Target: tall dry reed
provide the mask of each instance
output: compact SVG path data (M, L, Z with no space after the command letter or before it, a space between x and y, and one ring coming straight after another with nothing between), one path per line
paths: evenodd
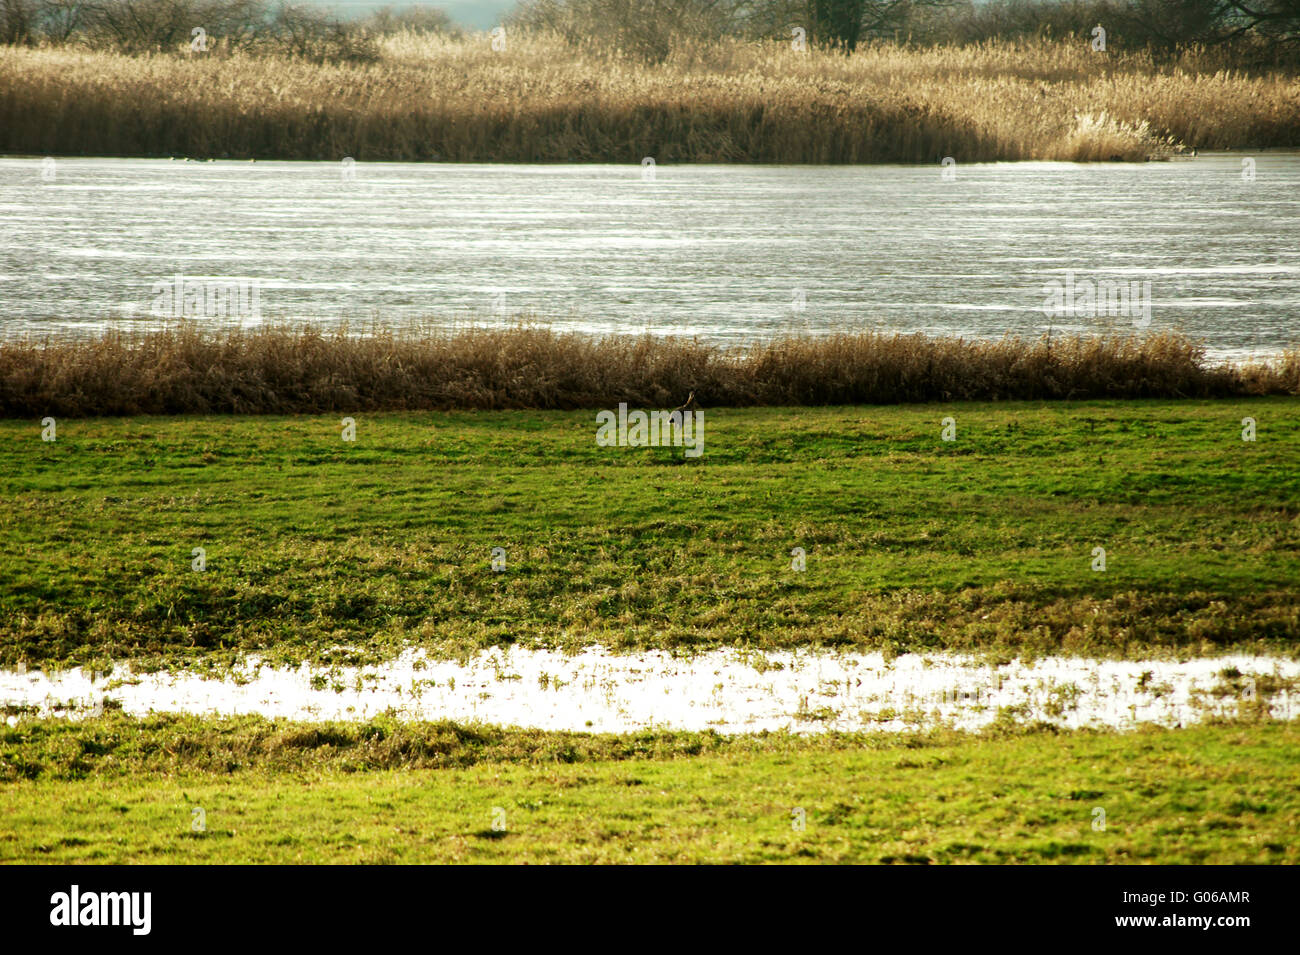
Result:
M1300 393L1300 351L1289 352L1279 361L1247 367L1208 364L1199 345L1176 335L985 341L874 334L786 339L733 351L691 340L639 337L590 337L531 327L427 334L381 330L359 335L300 326L214 332L187 326L136 335L114 332L95 339L0 342L0 417L226 413L267 414L442 409L552 409L676 406L692 391L708 406L809 405L967 400L1218 397Z
M1134 53L1092 53L1085 42L1002 42L924 50L877 43L850 56L735 40L679 44L664 63L651 65L544 36L512 37L505 53L493 52L487 38L401 34L380 40L381 58L373 63L331 64L240 54L130 56L65 48L0 48L0 152L31 154L385 160L628 162L638 161L841 163L1063 159L1142 159L1186 148L1253 148L1300 145L1300 78L1283 72L1237 73L1215 53L1194 49L1169 62Z

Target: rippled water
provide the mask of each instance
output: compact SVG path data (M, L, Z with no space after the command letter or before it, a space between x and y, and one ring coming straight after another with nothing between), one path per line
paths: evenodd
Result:
M298 719L363 720L388 711L404 718L485 722L553 730L628 732L651 728L745 733L762 731L897 730L943 725L975 730L1000 718L1029 723L1043 721L1064 727L1131 728L1144 722L1176 727L1212 716L1237 716L1244 705L1259 714L1285 720L1300 716L1293 688L1300 682L1300 660L1241 656L1185 661L1102 661L1060 657L995 666L960 655L903 655L889 662L880 655L807 651L758 654L724 649L682 658L659 652L619 656L594 647L577 654L516 648L483 652L465 662L439 661L413 649L380 666L279 669L249 661L221 680L189 672L132 675L126 667L106 678L78 669L60 674L0 672L0 700L11 726L24 718L54 715L84 716L114 705L133 715L163 712L250 714Z
M108 322L157 322L155 283L225 278L257 284L259 311L210 321L316 320L324 322L509 321L523 312L541 316L554 326L592 331L674 333L736 343L790 330L897 329L984 337L1132 325L1129 317L1045 316L1045 283L1057 278L1151 282L1151 330L1177 328L1206 339L1216 355L1271 351L1300 340L1300 152L1256 154L1252 181L1235 153L1152 164L1009 163L959 166L949 182L937 167L658 166L648 182L640 166L373 164L124 160L0 159L0 317L4 334L89 332Z

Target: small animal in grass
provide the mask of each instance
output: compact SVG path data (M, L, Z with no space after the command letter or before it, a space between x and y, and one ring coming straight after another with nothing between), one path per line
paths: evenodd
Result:
M671 413L679 416L679 422L677 426L680 428L684 427L686 415L700 410L700 406L695 399L695 392L692 390L683 404L673 409ZM686 449L683 445L681 459L684 463L686 459Z

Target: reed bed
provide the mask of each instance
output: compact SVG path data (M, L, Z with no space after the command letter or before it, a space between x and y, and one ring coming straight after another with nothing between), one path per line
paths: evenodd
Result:
M359 63L330 63L238 53L128 55L71 48L0 48L0 152L42 155L101 155L385 161L636 162L649 155L661 162L839 163L1025 160L1143 160L1193 148L1259 148L1300 145L1300 78L1284 71L1242 72L1214 51L1193 50L1159 61L1144 53L1092 53L1085 39L1054 42L1001 42L922 49L875 43L849 56L815 50L798 54L786 44L739 41L680 42L663 63L652 64L545 36L511 36L506 52L492 52L488 38L400 34L379 40L379 60Z
M1291 350L1272 363L1210 365L1198 343L1176 335L1078 337L981 341L899 334L861 334L782 339L737 350L682 339L642 337L592 337L527 326L428 333L380 329L363 334L301 326L216 331L186 326L135 334L117 331L93 338L0 341L0 417L231 413L268 414L451 409L558 409L677 406L692 390L705 406L878 404L962 400L1226 397L1300 393L1300 350Z

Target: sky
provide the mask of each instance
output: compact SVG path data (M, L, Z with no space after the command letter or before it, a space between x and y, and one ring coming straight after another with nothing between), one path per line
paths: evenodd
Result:
M417 0L306 0L312 5L335 10L346 16L363 15L383 6L389 6L396 10L419 6L428 6L442 9L460 26L475 29L488 29L500 23L503 16L514 8L516 0L427 0L421 2Z

